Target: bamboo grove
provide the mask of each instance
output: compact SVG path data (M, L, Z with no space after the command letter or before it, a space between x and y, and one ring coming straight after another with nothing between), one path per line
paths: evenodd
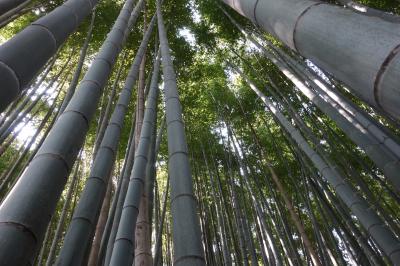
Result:
M400 2L396 0L185 0L0 0L0 265L274 265L400 265Z

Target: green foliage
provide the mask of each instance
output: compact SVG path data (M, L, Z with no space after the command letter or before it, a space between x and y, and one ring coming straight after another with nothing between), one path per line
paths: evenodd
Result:
M348 180L358 188L366 182L374 197L378 195L386 202L382 210L392 214L399 211L399 206L383 188L378 178L382 175L366 157L332 121L295 90L293 86L278 70L275 66L257 51L248 47L240 33L222 13L216 0L164 0L163 10L167 23L168 36L178 79L178 85L183 111L197 195L202 212L215 215L215 200L210 191L209 169L205 167L202 149L205 150L214 172L219 174L223 196L230 200L230 181L234 179L238 183L240 171L237 161L227 162L227 154L234 158L233 150L228 148L225 122L229 124L242 145L246 162L251 170L252 184L257 190L255 197L261 201L265 197L269 202L283 205L267 170L267 165L273 166L285 188L291 196L297 212L301 217L307 231L314 241L313 224L306 206L309 194L316 221L323 225L329 214L317 210L321 203L315 200L317 193L307 180L316 179L325 184L316 173L304 156L288 138L271 114L266 112L262 103L241 78L234 74L227 65L227 59L237 64L252 78L268 97L273 98L271 80L281 93L289 103L321 143L309 143L313 145L319 145L344 173ZM90 125L82 158L81 180L77 188L80 192L88 173L92 159L92 152L96 137L96 131L99 125L98 118L107 101L119 64L124 65L121 77L117 84L117 92L121 91L129 68L143 35L143 17L139 17L138 23L127 40L125 50L127 54L125 61L120 56L111 76L102 101L97 108L96 117ZM96 10L96 21L82 76L90 65L117 16L124 1L102 0ZM79 57L79 51L85 39L90 21L88 17L61 49L55 65L45 80L45 85L58 72L71 56L71 61L67 66L66 83L61 89L61 96L56 102L61 102ZM0 31L0 41L9 39L39 17L60 5L60 1L42 1L43 4L10 23ZM122 165L135 108L135 92L130 103L122 132L116 165ZM165 133L159 155L159 187L162 192L166 182L168 154ZM359 0L363 4L399 14L399 2L392 0ZM14 159L20 145L17 141L0 159L0 171L4 171ZM247 190L240 186L236 187L242 198L243 204L248 205L244 213L254 223L252 204ZM146 75L150 75L155 54L154 45L147 50ZM357 104L395 130L393 126L354 97L347 95ZM229 13L246 28L254 27L247 20L228 8ZM154 1L149 1L146 11L147 23L155 12ZM37 116L39 121L44 117L49 107L49 102L44 102ZM279 107L287 118L293 115L276 98ZM162 122L164 103L159 103L158 126ZM283 211L290 230L297 234L287 212ZM65 190L54 218L59 217L65 196ZM183 30L193 34L194 40L188 42L188 37L181 34ZM268 40L279 46L280 42L267 35ZM329 224L322 227L326 234L330 233ZM300 248L301 241L296 240L295 245ZM228 172L229 165L233 171L233 176ZM277 221L267 220L270 226ZM253 133L258 137L259 147ZM40 1L36 1L31 4L36 6ZM55 230L55 222L50 227ZM265 156L261 157L261 148ZM279 232L274 232L276 238ZM215 229L207 228L211 232ZM117 170L114 179L118 176Z

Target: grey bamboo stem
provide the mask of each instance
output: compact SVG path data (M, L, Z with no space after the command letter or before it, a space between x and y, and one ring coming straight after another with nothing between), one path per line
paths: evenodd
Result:
M190 265L194 266L199 265L205 265L204 255L201 240L201 235L198 215L196 209L196 200L193 194L193 186L191 173L188 156L188 151L182 118L182 112L177 87L176 75L174 69L167 37L161 10L160 1L157 1L157 5L158 27L162 58L162 62L164 78L164 97L166 112L168 143L168 149L169 157L168 166L171 183L171 210L173 222L174 254L174 265Z
M94 238L93 243L91 247L90 253L87 265L90 266L95 266L99 265L98 257L101 241L104 231L110 206L110 200L112 192L113 182L112 178L109 178L109 183L108 183L102 206L96 227L96 231L94 235Z
M110 252L107 248L110 240L112 237L112 243L115 238L115 234L112 230L116 231L114 224L114 220L116 219L118 213L118 217L120 216L123 201L120 203L121 199L125 198L126 193L126 189L128 181L125 179L129 178L129 174L131 171L134 155L134 137L135 119L136 115L133 112L131 126L128 143L126 149L123 166L120 174L116 192L114 194L111 209L108 216L104 234L103 235L101 242L98 261L100 266L104 264L108 265L110 263L103 263L106 261L106 252ZM119 224L119 217L118 222L115 224ZM107 260L109 262L109 257Z
M121 92L117 103L106 130L90 172L90 173L71 222L66 234L63 247L58 260L59 265L80 265L84 260L86 249L90 247L91 241L98 218L98 215L101 208L112 168L115 160L121 132L133 89L138 76L139 68L155 23L155 18L154 18L147 31L138 50L127 77L124 88Z
M160 64L159 59L156 59L155 65L144 117L138 148L135 152L135 159L129 182L128 188L124 203L111 257L110 265L121 266L131 266L134 259L133 253L135 240L134 241L136 224L138 215L141 196L144 189L144 179L148 158L148 153L150 146L150 140L154 130L156 115L156 109L158 94L159 64ZM154 16L148 30L152 28L155 21L156 17ZM140 64L141 60L138 63Z
M152 265L151 242L151 237L150 230L151 226L149 222L149 207L147 189L149 181L148 169L152 161L152 153L154 152L154 148L156 133L156 127L153 127L153 133L152 133L148 152L148 162L146 167L144 183L145 187L142 192L139 208L139 214L136 223L135 236L134 265ZM143 58L140 66L137 99L137 133L140 134L143 122L145 96L146 57L146 53ZM144 8L144 14L143 31L145 31L147 26L146 15L146 8ZM135 140L139 141L140 135L137 135ZM154 124L158 123L155 119Z
M106 243L104 243L105 247L104 256L104 265L109 265L113 249L114 243L118 228L119 223L121 216L122 210L128 187L130 175L133 166L135 153L135 129L136 121L135 123L136 111L133 116L130 143L128 143L128 154L125 161L126 164L121 176L121 187L119 195L116 199L115 206L115 212L113 216L110 221L110 227L111 225L109 236L107 240L105 238Z
M92 65L86 74L63 114L59 118L34 158L16 185L2 204L0 211L0 241L4 241L9 244L0 250L0 262L9 265L18 265L30 263L42 240L61 193L65 185L67 176L70 171L83 142L97 105L98 100L117 57L122 47L121 46L129 31L130 26L136 21L140 8L136 9L133 19L129 19L133 8L134 0L128 0L123 7L117 20ZM79 5L79 10L85 11L85 5ZM80 4L81 1L76 1L75 4Z
M153 265L155 266L159 266L161 262L162 258L161 259L162 249L162 239L164 224L166 213L167 202L169 187L170 182L169 181L169 177L168 175L166 187L163 196L162 211L160 219L160 224L157 230L159 232L156 236L155 248L154 261Z
M223 226L222 213L221 206L218 198L217 197L217 193L215 187L214 175L213 174L209 166L207 158L204 150L204 146L202 144L201 146L202 153L203 155L203 159L208 172L209 178L210 176L211 189L212 195L216 204L216 212L217 220L218 232L221 237L223 255L224 261L224 265L228 265L226 266L232 265L230 254L228 249L226 236L225 233Z
M58 48L77 28L79 25L97 4L98 0L68 0L62 5L43 17L34 22L5 43L0 48L0 83L3 87L0 91L0 111L3 111L21 92L25 87L34 77L39 70L46 64L47 60L55 54ZM21 2L20 0L16 1L10 0L6 2ZM34 49L35 53L30 52Z
M278 252L277 253L277 248L268 229L268 226L266 225L264 212L263 212L259 203L255 198L255 194L250 183L248 170L247 165L245 165L243 160L240 154L237 146L238 146L237 139L236 142L233 138L232 130L229 125L227 125L228 131L228 135L232 140L232 145L234 148L235 154L240 167L240 174L244 179L250 195L257 214L260 218L262 228L264 232L266 232L267 237L272 253L274 260L274 264L278 266L282 265L281 259ZM315 261L313 260L314 264L319 266L320 264L318 258L319 257L315 257ZM254 260L252 258L252 264L254 264ZM242 152L242 156L244 156L243 151Z
M291 48L305 57L310 59L322 68L347 84L354 93L370 104L388 113L396 119L400 119L400 97L398 86L400 79L399 73L400 69L400 36L398 32L398 24L352 12L347 9L319 1L297 0L268 1L222 0L227 4L259 26L279 39Z
M163 117L158 133L156 127L154 129L154 141L152 144L152 148L149 154L149 163L146 167L146 180L149 180L145 185L145 189L148 196L148 206L149 204L148 210L150 229L150 237L152 234L151 226L153 225L154 197L154 193L157 172L156 174L156 161L162 138L165 127L165 117ZM154 221L154 225L158 222Z

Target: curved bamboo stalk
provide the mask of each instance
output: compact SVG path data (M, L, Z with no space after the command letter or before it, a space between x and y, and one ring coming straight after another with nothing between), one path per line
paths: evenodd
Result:
M0 211L0 240L9 243L0 250L0 261L5 264L12 265L26 264L31 261L45 233L50 218L56 207L57 200L60 196L66 182L66 177L70 171L83 142L102 90L110 73L111 69L131 26L136 21L140 8L136 9L131 20L130 18L134 0L128 0L123 7L117 20L92 65L81 82L77 91L72 98L64 113L59 118L36 155L16 185L2 204ZM84 6L80 8L84 11Z
M139 212L136 223L135 236L134 265L152 265L151 240L150 230L151 226L149 223L149 207L147 189L149 178L147 169L151 163L152 159L151 159L154 148L157 128L154 125L150 141L148 153L148 161L146 168L144 182L144 188L142 191L139 208ZM146 61L146 55L145 53L140 66L138 83L137 104L137 115L136 122L137 124L135 141L139 141L143 122L144 110L144 104L146 96L145 93ZM143 31L145 31L147 26L146 16L147 14L145 6L144 11ZM153 124L157 125L157 116Z
M23 10L26 7L31 3L31 0L22 0L25 1L24 3L20 4L14 8L4 12L4 9L1 11L0 12L1 13L0 18L0 25L4 25L4 24L12 18L16 16L19 16L24 13ZM20 2L18 1L13 1L15 2ZM0 8L1 10L2 8L0 6ZM4 1L0 2L1 3L4 3L2 2ZM18 3L14 3L16 4ZM1 29L1 26L0 27ZM1 4L0 5L1 6Z
M41 7L41 6L45 7L46 6L40 3L36 5L31 6L27 6L30 4L28 2L26 7L24 3L24 5L21 5L18 7L12 10L11 10L0 17L0 28L2 28L4 27L18 18L24 15L29 12Z
M399 92L398 88L400 65L400 34L398 34L398 23L393 23L379 19L362 15L340 7L319 1L300 0L266 1L222 0L227 4L282 41L292 49L298 52L305 57L310 59L323 69L349 85L351 90L365 101L374 106L385 111L396 119L400 118Z

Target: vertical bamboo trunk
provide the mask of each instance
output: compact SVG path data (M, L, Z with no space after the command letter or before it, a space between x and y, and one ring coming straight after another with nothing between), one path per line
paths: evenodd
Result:
M145 99L144 91L145 87L145 76L146 56L146 52L143 56L142 62L141 62L139 70L138 88L137 97L137 102L136 109L137 107L136 115L135 143L135 148L137 148L139 142L142 125L143 124ZM146 24L146 5L145 3L143 10L144 19L143 26L143 34L145 34L147 25Z
M141 43L131 67L126 80L125 85L121 92L117 103L106 130L102 141L93 164L83 192L82 193L71 223L68 229L58 261L60 265L77 265L83 263L85 254L85 249L90 247L95 227L97 223L99 212L101 208L112 168L116 157L118 145L120 139L121 129L123 128L125 115L127 111L134 85L137 79L140 64L150 38L155 22L154 18ZM137 4L142 5L143 1Z
M216 203L216 214L217 218L218 232L221 238L223 255L224 261L224 265L232 265L229 250L228 251L227 241L225 233L222 215L222 212L220 202L215 187L215 183L214 176L210 169L203 145L201 147L204 161L210 178L211 188L212 193L214 202Z
M160 224L157 230L158 234L156 236L155 249L154 260L154 264L152 265L157 266L162 265L162 241L163 231L165 220L166 212L167 202L169 187L169 178L168 176L166 186L163 197L162 210L161 216L160 219Z
M113 65L126 35L129 31L128 22L133 6L133 0L128 0L124 6L116 22L93 63L80 84L79 88L72 98L64 113L59 118L36 155L16 185L2 204L0 211L0 241L4 241L9 244L0 250L0 262L9 265L17 265L31 263L34 255L42 240L51 216L56 208L56 204L65 185L68 174L82 145L102 90L111 71L110 65ZM86 5L80 5L79 10L85 11ZM76 0L75 4L81 2Z
M109 210L110 206L110 202L112 191L112 180L111 177L107 186L107 190L104 199L100 214L96 228L96 231L94 235L95 238L94 238L87 266L97 266L98 264L98 257L100 245L102 237L106 223Z
M134 259L133 251L134 253L135 233L135 226L137 221L141 196L144 189L144 179L146 167L148 160L147 156L150 146L151 135L155 126L156 113L157 109L156 108L158 97L158 88L159 64L159 59L157 59L153 74L148 98L145 111L139 144L135 155L135 159L123 208L114 244L113 251L111 256L110 265L131 266ZM148 31L152 28L156 19L155 15L150 24Z
M108 215L106 224L103 236L101 242L99 254L98 259L100 265L108 265L108 263L105 263L107 248L110 238L112 238L112 231L114 228L114 220L117 216L119 205L120 198L125 198L126 189L125 189L127 181L126 180L127 172L130 172L133 161L133 156L134 144L135 119L136 115L135 112L131 116L131 123L129 137L125 153L122 170L120 171L118 181L117 187L115 192L113 198L110 211ZM113 237L115 239L115 233Z
M274 265L281 266L281 259L278 252L273 239L272 238L265 221L266 221L265 216L258 201L255 198L255 193L252 188L250 183L248 170L247 165L244 164L243 160L240 155L240 154L244 155L243 151L239 153L237 141L234 141L232 134L232 129L228 124L228 135L232 140L232 142L239 165L241 174L244 178L246 186L249 191L253 205L257 214L260 218L263 230L266 233L274 259ZM252 263L254 263L254 258L252 258ZM251 256L254 257L254 255Z
M255 86L253 82L246 77L239 69L235 68L235 69L245 80L254 92L258 95L284 128L312 162L314 165L326 179L335 190L338 197L342 199L347 206L353 213L386 255L390 258L392 262L400 261L400 242L396 236L389 229L378 215L374 212L366 201L357 194L351 186L337 171L324 161L319 154L312 149L297 129L294 128L291 124L266 96Z
M156 226L158 222L155 218L153 224L153 213L156 213L154 202L155 193L156 187L156 174L157 176L156 168L156 164L157 158L161 143L165 126L165 118L163 116L158 133L156 127L154 130L154 137L157 137L153 141L151 150L149 154L150 163L146 166L146 177L148 181L145 188L148 196L148 203L149 207L148 207L150 230L150 234L152 237L152 225Z
M241 256L243 260L241 263L246 266L248 266L249 265L248 260L247 250L245 242L244 232L242 221L242 214L237 197L237 194L235 190L235 187L233 179L229 181L229 182L231 190L233 208L234 210L234 214L238 232L239 243L241 252ZM233 178L231 167L232 166L229 166L231 177ZM229 159L230 161L230 156Z
M215 260L213 255L213 251L211 248L212 244L210 243L212 242L210 234L208 212L208 207L206 202L199 201L199 206L198 206L200 214L200 218L202 237L204 245L205 253L205 260L207 265L215 265ZM193 159L193 152L191 155L192 160L194 163L194 174L193 174L195 182L196 188L196 194L197 198L201 199L206 197L204 190L204 186L200 181L200 175L198 167Z
M157 1L157 6L158 26L161 49L163 70L165 85L164 89L165 97L168 143L169 159L168 163L171 182L171 210L173 221L174 253L174 265L204 265L205 263L201 240L201 235L198 217L196 211L196 201L193 194L193 187L190 167L189 165L188 152L182 118L182 113L177 88L176 75L174 70L160 5L160 1Z
M128 144L128 153L125 159L125 168L121 174L121 185L120 191L115 203L115 214L111 217L110 224L111 227L108 239L103 240L108 242L103 244L106 246L104 247L104 265L109 265L113 249L114 243L118 228L119 223L126 194L129 182L130 174L133 166L135 153L135 134L136 116L136 112L134 112L131 128L131 136L130 140Z
M286 192L275 171L272 167L268 167L269 170L272 178L274 181L284 201L292 219L304 242L304 244L309 254L313 261L314 265L321 265L317 254L314 249L312 244L306 233L303 225L299 217L295 211L290 199L289 198Z
M228 195L232 200L233 214L229 212L226 198L222 192L221 183L219 176L218 175L219 186L220 192L223 199L224 208L226 217L227 217L228 225L231 237L231 241L232 241L235 249L235 253L236 263L247 265L248 264L245 257L245 250L243 241L241 236L240 231L238 220L237 208L235 208L236 204L236 194L233 190L233 183L231 180L227 180L228 186L228 191L231 191ZM226 151L224 147L224 153L223 151L225 161L224 165L225 171L225 175L229 175L229 176L233 177L231 166L230 155ZM238 242L237 244L234 229L234 223L236 223L238 229L239 229L238 237ZM224 139L221 137L222 145L226 148ZM220 126L219 129L220 137L223 136L222 131ZM219 111L217 108L217 112Z
M135 233L135 248L134 255L135 253L134 264L137 265L141 265L148 266L152 264L151 241L149 218L148 207L148 195L146 189L143 188L140 202L138 218L137 219ZM137 123L137 133L135 141L139 142L141 130L143 122L144 112L145 93L146 53L143 57L140 67L139 74L138 90L137 111L138 116L136 121ZM146 168L151 162L151 151L154 145L155 131L152 133L148 157L148 162ZM143 32L146 32L146 8L144 8L144 13ZM146 188L149 181L147 174L144 180ZM156 58L155 62L159 62ZM156 130L155 126L152 130Z
M3 111L20 93L42 67L46 64L47 60L55 54L58 48L76 29L86 16L90 14L92 10L97 4L98 0L68 0L62 5L43 17L34 22L5 43L0 48L0 84L2 84L2 90L0 90L0 111ZM21 2L11 0L6 2L16 3ZM36 53L31 53L33 48Z
M398 74L400 70L400 34L398 30L398 24L360 14L355 13L350 10L319 1L299 0L266 1L222 0L227 4L282 41L292 49L296 51L350 86L350 90L368 103L386 112L397 119L400 119L400 91L398 87L400 77Z
M149 210L148 195L146 190L146 186L149 181L148 168L151 163L151 158L152 154L155 135L155 131L152 134L148 152L148 162L146 168L144 182L144 187L140 201L139 209L139 213L136 224L135 235L135 253L134 264L148 266L152 265L151 241L151 237L150 230L151 225L149 222Z
M161 208L163 207L160 207L162 203L159 194L158 184L156 180L154 186L154 224L152 224L154 230L151 232L155 234L154 235L155 242L154 243L153 262L153 265L157 265L158 266L159 263L157 264L154 262L157 249L157 237L159 233L159 229L161 213ZM162 241L160 244L161 250L162 251ZM160 256L161 259L162 257L162 253L161 251ZM162 259L160 261L162 265ZM152 233L152 237L153 239L153 235Z

